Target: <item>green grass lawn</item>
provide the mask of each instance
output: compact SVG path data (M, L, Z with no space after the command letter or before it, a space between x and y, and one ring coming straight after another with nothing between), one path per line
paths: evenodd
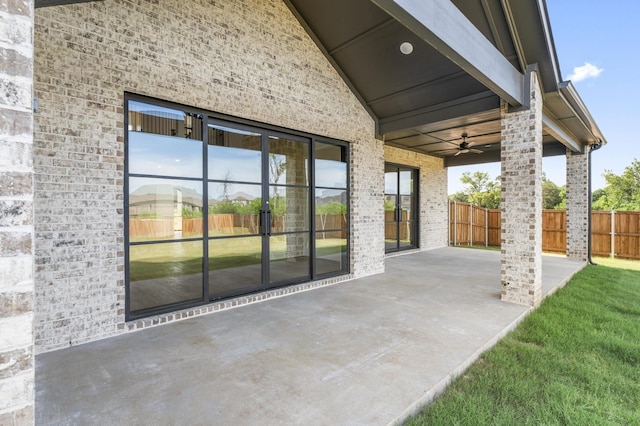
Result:
M575 276L566 287L544 301L519 327L486 353L447 389L435 403L427 407L419 417L407 421L408 425L640 425L640 262L595 258L599 266L589 266Z
M202 272L203 264L202 242L167 243L133 246L130 252L130 272L132 281L196 274ZM237 238L215 240L210 249L210 258L209 269L213 270L261 264L261 237ZM316 239L316 248L318 257L339 253L345 250L344 240L337 238ZM272 260L284 260L287 256L287 249L286 236L275 236L270 239Z

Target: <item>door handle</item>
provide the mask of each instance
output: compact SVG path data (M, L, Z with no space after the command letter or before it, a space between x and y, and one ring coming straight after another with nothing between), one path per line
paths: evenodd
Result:
M272 215L271 210L268 210L264 213L266 213L266 217L267 221L266 220L267 225L266 228L267 230L266 235L268 235L270 236L272 232Z
M395 219L396 222L400 222L401 220L401 209L400 207L396 207L395 216L396 216Z
M262 235L266 235L265 218L265 212L264 210L260 210L259 217L259 224L260 234Z

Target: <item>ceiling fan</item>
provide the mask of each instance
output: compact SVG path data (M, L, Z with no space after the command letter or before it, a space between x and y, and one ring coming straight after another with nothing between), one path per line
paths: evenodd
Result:
M463 141L460 143L458 151L453 156L457 156L461 154L472 153L481 154L484 152L482 151L477 149L471 148L471 147L467 141L467 133L463 133L462 136Z

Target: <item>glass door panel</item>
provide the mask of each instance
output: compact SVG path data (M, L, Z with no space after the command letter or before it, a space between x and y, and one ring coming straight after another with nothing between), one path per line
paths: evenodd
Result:
M221 124L209 124L208 165L209 294L212 299L264 289L300 280L309 279L311 275L310 246L309 141L257 133L249 129L238 130Z
M308 186L309 182L308 164L309 156L309 144L306 142L271 136L269 138L269 158L268 163L269 183L277 185L287 185Z
M388 165L385 165L385 192L384 203L385 225L385 252L394 251L398 249L398 223L397 219L398 194L398 174L397 167Z
M260 213L262 209L262 184L237 184L222 182L211 182L209 186L208 196L209 204L208 227L210 237L218 237L240 235L260 235Z
M271 233L296 232L309 231L309 194L307 188L291 187L278 187L270 186L270 204L269 204L271 220Z
M262 285L263 280L262 263L263 259L262 236L214 239L209 241L209 288L210 294L216 297L223 297L227 295L244 293L259 289Z
M289 282L307 280L311 276L310 233L309 154L309 142L279 137L269 136L269 148L268 161L269 203L267 207L269 226L267 230L269 250L269 286Z
M417 197L414 189L417 181L417 170L388 164L385 167L385 251L389 252L416 247L416 211Z
M414 208L413 181L414 170L399 170L399 190L400 194L399 201L399 212L398 216L399 222L398 242L399 248L407 248L415 246L414 239L415 234L413 229L414 221L413 222Z
M209 124L207 157L208 165L208 259L209 293L211 300L255 291L261 288L264 281L264 241L263 232L264 208L264 168L263 135L248 129L231 128L220 124Z
M287 282L310 277L309 235L306 231L305 233L293 233L271 236L269 242L270 251L269 254L269 267L270 283L278 283Z
M259 183L262 181L262 148L261 135L255 132L239 130L217 125L209 125L208 148L208 176L210 180Z

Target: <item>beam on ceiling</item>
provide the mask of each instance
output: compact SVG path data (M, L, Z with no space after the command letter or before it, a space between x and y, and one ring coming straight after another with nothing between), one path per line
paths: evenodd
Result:
M524 103L524 77L483 35L450 0L372 0L375 4L395 18L402 24L496 94L513 107L521 107Z
M103 0L35 0L35 8L47 7L52 6L67 5L81 3L85 3L99 1Z
M493 14L489 0L482 0L481 4L486 16L491 32L496 44L497 49L504 54L505 50L504 45L500 36Z
M547 111L543 111L542 121L544 130L573 152L577 152L584 153L583 145L561 124L556 121Z
M462 98L425 108L385 118L379 120L379 133L384 134L406 129L418 127L428 123L432 123L455 119L462 117L490 112L493 117L495 110L499 108L499 100L491 91L481 92L481 93Z

